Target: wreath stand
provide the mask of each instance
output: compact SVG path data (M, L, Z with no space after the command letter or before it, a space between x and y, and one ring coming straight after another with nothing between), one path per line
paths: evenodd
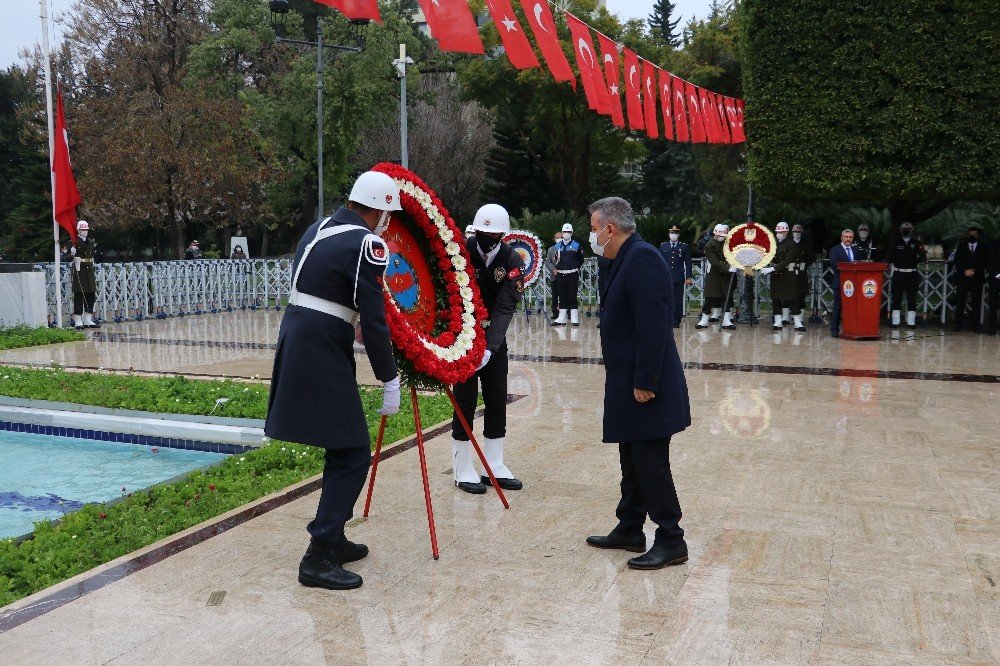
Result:
M427 469L425 449L416 389L412 384L410 393L423 486L432 554L435 560L440 559ZM458 405L451 388L446 386L445 391L488 476L490 481L505 509L510 509L509 504L473 433L472 429ZM387 417L382 415L374 454L363 516L368 518L382 448Z

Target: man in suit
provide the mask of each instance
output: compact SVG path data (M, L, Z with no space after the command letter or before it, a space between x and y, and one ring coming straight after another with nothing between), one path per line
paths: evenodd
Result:
M970 227L964 240L957 246L955 254L955 266L957 286L957 296L954 332L961 332L963 328L967 301L971 295L974 322L971 330L979 331L980 326L980 317L982 288L985 282L987 261L989 249L987 244L980 236L980 228Z
M843 229L841 236L841 242L830 249L828 254L830 266L833 270L833 287L834 299L831 317L831 336L837 339L840 334L841 312L841 286L839 272L839 263L856 261L853 245L854 233L851 229Z
M641 556L630 559L627 564L634 569L656 569L688 561L688 552L680 522L682 515L670 469L669 450L671 437L691 425L689 400L685 377L668 323L672 321L671 288L662 278L667 268L661 255L638 235L631 206L623 198L611 197L592 203L590 244L596 255L613 259L602 307L601 339L606 373L603 430L603 442L618 443L622 473L621 498L617 509L618 525L606 536L588 536L587 543L593 547L643 552L647 543L642 529L647 516L657 525L653 546Z
M993 336L998 334L998 321L1000 321L1000 233L990 248L987 263L987 277L989 285L989 301L987 334Z
M679 241L680 230L675 224L669 231L669 241L660 245L659 249L667 263L673 294L673 328L679 328L684 312L684 286L692 283L692 263L691 252L688 244Z

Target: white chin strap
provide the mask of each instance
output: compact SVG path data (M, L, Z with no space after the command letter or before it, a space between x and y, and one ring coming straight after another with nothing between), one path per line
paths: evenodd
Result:
M391 215L391 211L387 210L383 210L381 215L375 229L374 229L373 233L381 237L384 234L388 227Z

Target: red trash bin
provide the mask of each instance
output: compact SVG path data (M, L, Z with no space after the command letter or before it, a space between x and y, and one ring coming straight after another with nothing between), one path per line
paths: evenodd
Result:
M840 280L841 308L842 327L840 337L853 340L878 339L882 299L882 289L884 274L888 264L884 262L843 262L838 265Z

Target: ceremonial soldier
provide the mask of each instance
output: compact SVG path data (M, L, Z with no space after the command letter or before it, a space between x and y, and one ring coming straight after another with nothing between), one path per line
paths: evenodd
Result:
M673 328L678 328L685 310L684 303L684 286L692 283L692 265L691 252L688 244L679 241L680 229L675 225L669 229L669 241L660 245L660 251L667 263L674 301L673 306Z
M796 272L798 306L802 312L806 312L806 299L809 293L809 265L814 259L813 253L808 243L804 242L804 226L796 223L792 228L792 238L797 247ZM796 326L796 330L805 330L804 324L801 329Z
M562 238L561 233L556 231L553 241L553 245L547 250L544 264L546 269L547 275L550 281L551 291L551 319L554 320L558 317L559 304L558 303L558 292L556 263L558 252L558 246Z
M475 236L475 232L472 225L467 225L465 229L465 236L466 240L467 240Z
M901 311L903 298L905 294L907 303L906 324L911 329L916 327L917 295L921 280L918 264L927 260L926 248L917 240L912 238L913 226L911 222L903 222L900 226L900 237L887 247L886 258L890 265L891 328L899 328L901 321Z
M312 538L298 569L301 585L331 589L353 589L362 585L362 577L343 568L343 564L367 557L367 546L350 542L343 531L363 487L370 461L370 437L358 389L353 344L359 315L365 346L375 377L383 383L382 415L399 412L400 383L386 322L382 280L390 256L382 238L392 211L401 210L399 190L392 178L380 172L365 172L355 182L346 207L310 226L299 243L293 265L289 304L281 322L273 371L265 433L270 438L316 446L326 450L321 494L315 519L306 526Z
M805 331L802 321L801 307L798 295L798 284L797 275L799 256L799 246L789 235L789 225L783 221L776 224L775 235L778 241L775 255L770 265L761 270L761 274L772 274L770 287L774 320L772 330L781 331L784 318L790 315L794 318L795 330Z
M567 223L562 226L562 238L556 245L556 264L559 312L558 317L553 321L553 325L564 325L571 322L573 326L579 326L578 299L579 273L584 261L583 255L579 243L572 238L573 228L571 224ZM568 312L570 319L566 321Z
M521 490L522 484L504 463L504 450L506 423L508 363L506 333L524 291L522 258L501 238L510 231L509 213L498 204L486 204L477 211L473 224L475 236L467 241L467 247L488 318L482 323L486 331L486 353L476 373L467 381L454 385L454 396L468 424L472 427L478 396L478 385L481 381L484 406L484 439L483 452L500 487L506 490ZM452 423L454 483L463 491L475 494L484 494L490 477L477 473L473 461L473 451L468 434L456 413Z
M74 308L72 318L74 327L78 330L85 328L95 328L99 326L94 317L94 311L97 287L94 262L99 251L95 240L89 234L89 223L81 219L77 225L77 238L74 244L70 247L69 254L71 262L70 266L74 298Z
M871 237L869 224L863 223L859 225L854 245L854 253L858 261L878 261L880 254Z
M695 328L708 328L710 321L717 321L720 314L724 309L723 330L736 330L731 311L735 288L737 268L729 265L725 258L723 249L729 230L728 226L720 223L713 228L713 238L705 246L704 253L707 273L704 277L704 303L701 318Z

